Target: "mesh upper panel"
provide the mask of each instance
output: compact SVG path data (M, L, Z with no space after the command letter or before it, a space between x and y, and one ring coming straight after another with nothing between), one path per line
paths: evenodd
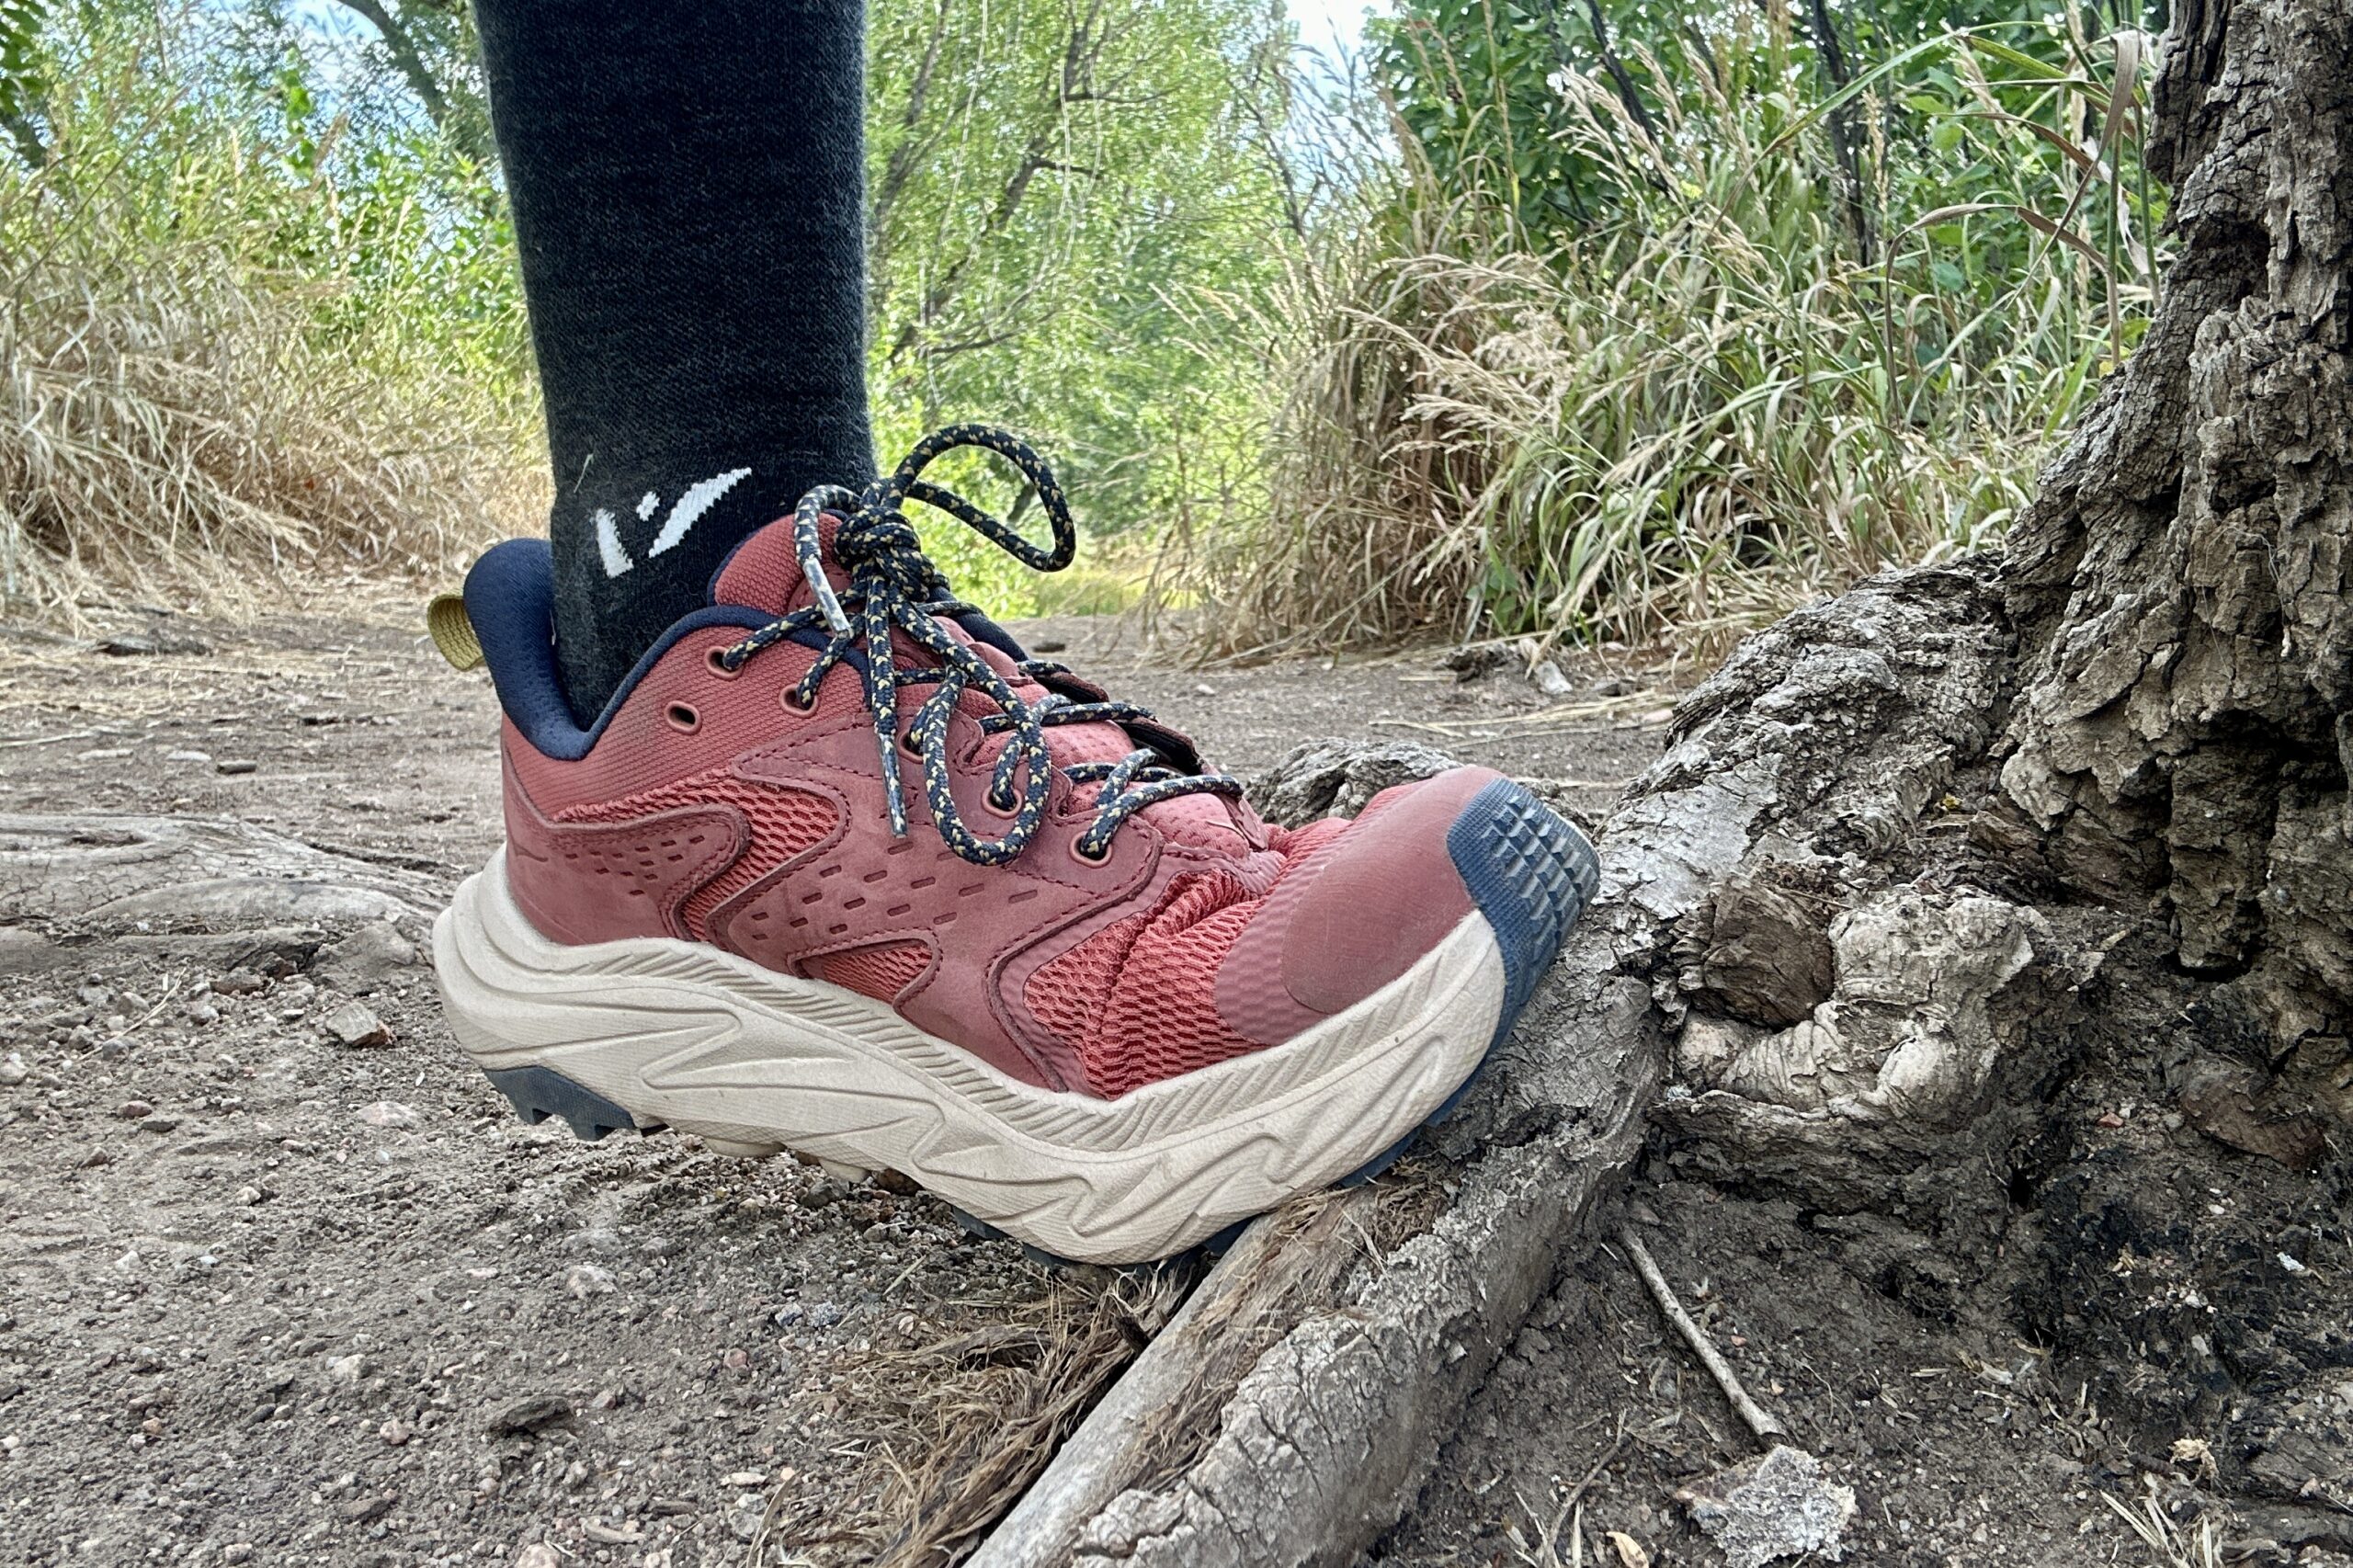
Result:
M1275 838L1285 864L1264 892L1255 895L1241 879L1222 869L1176 876L1154 910L1113 924L1033 972L1022 994L1033 1017L1073 1047L1094 1090L1108 1098L1261 1048L1225 1025L1215 1001L1217 973L1237 937L1276 886L1338 836L1348 823L1332 819Z
M682 805L730 804L743 812L750 827L750 850L686 901L681 916L689 935L699 940L710 940L705 923L711 910L777 866L822 842L835 829L839 814L832 801L813 792L746 781L722 768L620 799L575 807L560 813L556 820L569 822L621 822Z

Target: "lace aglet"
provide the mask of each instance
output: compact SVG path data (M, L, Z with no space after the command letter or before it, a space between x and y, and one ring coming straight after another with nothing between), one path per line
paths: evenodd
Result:
M810 578L815 599L832 632L837 636L848 635L851 631L851 624L833 588L823 574L819 573Z

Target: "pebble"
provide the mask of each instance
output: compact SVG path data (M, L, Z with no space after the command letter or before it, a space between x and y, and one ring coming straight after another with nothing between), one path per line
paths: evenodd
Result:
M218 1022L222 1015L218 1007L208 1001L199 1000L189 1002L185 1010L186 1016L191 1022L200 1026L207 1026Z
M325 1364L326 1372L331 1381L347 1385L356 1385L365 1378L369 1369L364 1354L355 1353L330 1358Z
M136 1120L151 1115L154 1109L151 1103L141 1100L133 1099L125 1102L117 1108L113 1114L119 1119Z
M1574 685L1568 676L1552 659L1541 659L1529 670L1529 680L1542 696L1556 699L1565 698L1574 692Z
M379 1428L377 1436L381 1442L390 1447L404 1447L409 1440L412 1434L409 1427L396 1418L388 1420Z
M358 1119L366 1125L382 1129L396 1129L415 1127L419 1120L418 1113L411 1107L397 1101L385 1100L372 1103L362 1108L357 1113Z
M251 1543L236 1542L226 1545L222 1551L221 1557L222 1563L232 1565L246 1563L253 1560L255 1549Z
M567 1420L571 1415L570 1407L561 1396L550 1394L527 1395L502 1406L490 1416L488 1426L493 1434L525 1434Z
M246 1207L256 1206L263 1202L266 1195L263 1189L256 1186L248 1185L238 1187L233 1196L233 1200L237 1205Z
M216 994L233 995L249 994L261 991L267 983L257 972L247 969L236 969L210 981L210 989Z
M390 1045L392 1038L389 1028L370 1009L358 1002L349 1002L336 1008L323 1020L321 1028L332 1041L346 1048L370 1048Z
M514 1560L511 1568L563 1568L563 1564L552 1547L540 1543L531 1543L523 1547Z
M215 762L216 773L224 776L239 776L251 775L257 771L258 762L252 759L223 759Z
M210 753L191 748L182 748L166 752L165 761L196 764L209 763L213 760Z
M580 1263L569 1269L564 1279L564 1288L574 1297L585 1300L592 1296L611 1293L616 1290L615 1278L610 1270L592 1263Z
M12 1087L23 1084L29 1075L28 1067L19 1053L12 1052L0 1059L0 1085Z

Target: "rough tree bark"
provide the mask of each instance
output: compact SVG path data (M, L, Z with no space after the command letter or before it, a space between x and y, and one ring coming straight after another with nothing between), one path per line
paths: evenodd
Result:
M2182 966L2228 982L2282 1042L2341 1064L2353 995L2353 840L2348 839L2347 769L2353 765L2353 399L2347 353L2353 305L2353 13L2335 0L2195 0L2177 8L2157 83L2148 162L2169 185L2182 244L2152 332L2044 479L2041 495L2013 537L2003 575L2021 661L2002 789L2046 837L2050 868L2065 887L2120 907L2161 897Z
M1345 1563L1396 1517L1472 1389L1640 1144L1647 1108L1649 1155L1688 1175L1798 1200L1857 1267L1924 1313L2015 1319L2160 1422L2230 1402L2224 1483L2290 1511L2338 1495L2348 1427L2313 1398L2347 1355L2333 1304L2282 1290L2263 1227L2329 1215L2345 1175L2308 1176L2353 1117L2353 608L2344 597L2352 532L2353 12L2339 0L2178 0L2156 84L2149 160L2170 187L2182 245L2148 336L2052 464L2005 556L1883 576L1754 637L1678 709L1667 754L1629 790L1604 826L1602 892L1494 1072L1437 1142L1453 1163L1444 1208L1424 1233L1369 1262L1273 1340L1188 1449L1020 1562ZM2087 1145L2079 1131L2122 1086L2175 1107L2223 1153L2253 1218L2218 1220L2163 1139ZM1277 811L1349 771L1331 757L1302 759L1270 794Z

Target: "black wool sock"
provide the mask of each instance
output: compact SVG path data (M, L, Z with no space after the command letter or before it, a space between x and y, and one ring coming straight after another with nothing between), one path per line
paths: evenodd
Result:
M703 601L709 577L727 551L818 483L863 483L873 472L864 381L863 0L475 0L545 403L556 495L551 517L558 658L575 718L589 722L662 630Z

